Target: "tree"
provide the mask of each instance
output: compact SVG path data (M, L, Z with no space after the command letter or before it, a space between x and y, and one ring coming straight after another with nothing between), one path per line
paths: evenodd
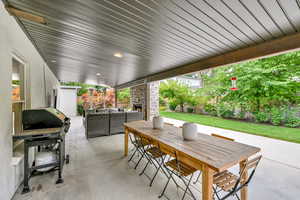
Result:
M210 89L209 95L216 99L217 103L220 101L233 104L238 104L242 107L246 107L252 111L258 111L267 109L273 106L292 105L300 103L299 94L300 83L296 80L300 75L300 52L294 52L292 53L242 63L214 69L213 71L214 77L206 77L206 86ZM231 88L230 77L238 77L237 83L238 91L232 91L228 88Z
M126 89L118 90L117 96L118 100L119 101L123 103L127 102L126 103L130 101L130 88L124 88Z
M180 111L183 112L185 104L190 102L191 100L191 89L186 85L178 81L172 80L168 80L166 81L161 83L160 86L160 95L165 98L172 102L173 105L176 104L180 106Z
M105 104L107 107L111 107L114 106L115 102L115 93L113 88L108 89L106 91L105 100Z
M61 85L72 86L77 86L82 87L78 90L77 95L77 96L81 96L86 93L88 92L88 88L94 88L98 91L102 91L104 88L108 88L107 87L95 85L88 84L77 82L61 82Z

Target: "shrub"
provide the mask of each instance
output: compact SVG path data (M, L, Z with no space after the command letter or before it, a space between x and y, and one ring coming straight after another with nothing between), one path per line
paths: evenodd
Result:
M284 125L287 127L293 128L298 127L300 126L300 118L295 116L290 116L286 118L286 121Z
M220 115L221 117L226 118L233 118L234 116L234 112L230 110L225 110L221 112Z
M77 106L77 113L81 116L82 116L84 111L83 104L82 103L78 103Z
M178 106L178 103L175 101L171 100L170 102L169 100L169 108L171 111L175 111L177 106Z
M164 98L160 95L159 98L159 105L164 106L166 105L166 102ZM130 97L129 96L129 98L130 98Z
M234 113L230 107L224 104L220 104L217 106L218 116L225 118L232 118L234 117Z
M209 114L215 116L217 115L217 110L215 105L210 104L206 104L204 107L204 111Z
M274 125L280 125L284 119L284 114L282 113L284 113L282 109L280 108L272 108L270 113L271 115L271 123Z
M240 119L245 119L246 115L246 112L242 111L241 111L237 114L237 118Z
M194 109L190 107L188 107L187 110L188 113L193 113L194 111Z
M89 91L88 90L88 89L84 87L83 87L79 89L77 93L77 96L81 96Z
M286 119L284 125L291 128L299 127L300 125L300 118L296 116L296 111L288 111L287 114Z
M165 111L167 108L164 106L159 106L159 110L161 111Z
M269 120L269 114L265 112L261 112L263 111L259 112L254 112L253 114L255 118L255 121L258 122L268 122Z

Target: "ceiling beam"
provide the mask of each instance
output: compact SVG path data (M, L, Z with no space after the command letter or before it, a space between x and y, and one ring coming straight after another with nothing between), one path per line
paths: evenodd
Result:
M139 79L134 81L133 81L123 84L116 86L115 89L122 89L135 86L142 85L147 83L147 80L145 79Z
M38 23L42 24L46 24L46 21L44 17L39 16L23 11L8 5L5 6L5 7L9 14L16 17L21 18Z
M191 63L179 66L172 69L144 77L140 79L117 86L117 88L129 85L135 81L142 80L146 79L147 82L157 81L176 76L190 73L195 72L202 70L231 64L235 64L240 62L252 60L260 58L272 56L284 53L295 50L300 49L300 33L286 36L280 38L265 42L252 46L240 49L216 56L200 60L196 62Z

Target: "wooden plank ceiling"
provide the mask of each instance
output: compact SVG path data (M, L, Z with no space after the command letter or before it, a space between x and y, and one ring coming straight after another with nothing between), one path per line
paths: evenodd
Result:
M241 49L252 47L256 45L297 33L300 28L300 0L162 0L71 0L67 1L49 0L6 0L7 5L25 12L42 17L46 20L46 24L34 22L23 17L19 17L22 26L57 77L63 81L76 81L99 84L107 84L113 86L119 85L181 66L190 63L221 55ZM114 53L122 53L122 58L114 57ZM201 67L192 68L198 71Z

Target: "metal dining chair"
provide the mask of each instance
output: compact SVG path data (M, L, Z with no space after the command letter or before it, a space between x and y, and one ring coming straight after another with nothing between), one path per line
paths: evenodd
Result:
M148 161L145 166L140 175L142 175L146 172L145 171L149 165L149 164L153 164L156 169L156 170L152 178L151 179L150 184L149 186L151 187L159 171L162 170L163 173L168 177L166 172L165 172L163 168L163 164L167 156L167 154L161 151L160 150L159 148L154 145L150 146L146 146L143 149L143 150L148 159ZM141 137L141 139L147 141L147 143L152 144L154 143L148 138L145 138Z
M223 136L216 134L212 133L211 136L226 140L230 141L234 141L234 139ZM200 170L199 173L196 179L193 183L194 184L196 184L199 180L200 177L202 173Z
M167 170L168 174L168 179L164 187L162 192L159 196L160 199L164 194L166 190L171 179L173 180L177 187L180 187L175 180L173 176L174 175L176 176L184 183L185 187L184 189L183 187L184 193L182 199L183 200L184 199L187 192L189 192L191 196L194 200L196 200L196 199L189 186L192 180L195 171L196 173L197 169L194 168L185 163L178 158L176 151L174 151L171 156L175 158L168 161L163 164L164 168ZM191 176L190 177L190 178L187 177Z
M137 152L140 157L138 161L135 165L134 169L138 169L137 168L141 161L145 156L145 153L144 148L151 145L147 140L143 140L139 137L135 135L129 134L129 136L130 140L134 147L134 151L130 157L131 158L127 161L130 162L131 162L136 154Z
M261 155L249 161L247 161L243 169L240 171L239 176L232 173L227 170L220 173L214 175L213 180L214 187L213 188L215 196L220 200L224 200L230 197L230 196L234 196L239 200L241 200L240 199L237 193L239 191L243 188L247 186L249 184L253 177L257 167L262 157ZM222 197L221 198L219 193L222 191L228 193ZM245 181L244 176L247 172L248 173L250 174L246 180Z
M140 175L142 175L146 172L145 171L150 163L153 164L156 169L156 170L152 178L151 179L149 186L151 187L157 175L160 170L168 177L168 174L164 169L163 165L165 161L168 156L167 154L161 151L160 152L160 148L155 146L148 146L148 148L145 147L144 150L145 151L147 156L149 159ZM149 144L150 143L152 144L153 142L148 138L144 138L144 140L147 140ZM173 124L165 122L164 124L174 126ZM172 178L174 183L178 186L175 180L175 179ZM169 161L171 157L169 155Z

